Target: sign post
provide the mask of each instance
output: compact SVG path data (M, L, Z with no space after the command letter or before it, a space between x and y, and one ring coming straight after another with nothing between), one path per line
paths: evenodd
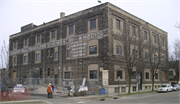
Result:
M139 73L136 77L137 81L138 89L138 94L139 92L139 88L140 80L141 78Z
M119 88L120 80L120 76L118 76L118 86L119 90L118 95L120 95L120 86Z

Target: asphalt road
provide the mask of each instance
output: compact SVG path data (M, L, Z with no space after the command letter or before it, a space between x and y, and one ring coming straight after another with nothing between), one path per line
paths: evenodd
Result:
M107 100L103 101L93 101L87 100L80 98L76 97L72 98L73 97L67 97L67 98L55 96L54 98L50 99L49 99L44 96L45 97L41 96L42 97L38 96L32 96L31 99L34 100L40 100L45 101L50 104L84 104L82 103L87 104L180 104L180 91L173 91L175 92L161 93L156 93L142 94L129 96L123 97L116 99Z

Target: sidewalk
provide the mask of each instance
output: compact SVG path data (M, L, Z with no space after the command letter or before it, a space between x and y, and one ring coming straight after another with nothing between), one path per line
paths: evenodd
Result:
M0 102L1 104L4 103L4 104L9 103L18 103L27 102L31 102L38 101L36 102L41 101L43 100L23 100L21 101L2 101ZM46 101L42 101L46 103L40 103L43 104L53 104L51 103Z

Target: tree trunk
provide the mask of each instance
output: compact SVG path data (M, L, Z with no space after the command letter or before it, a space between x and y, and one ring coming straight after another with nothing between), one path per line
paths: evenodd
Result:
M152 91L154 91L154 73L152 76Z
M129 73L129 84L128 93L130 94L131 82L131 73Z
M177 75L176 82L177 80L176 84L178 84L179 75L178 77Z

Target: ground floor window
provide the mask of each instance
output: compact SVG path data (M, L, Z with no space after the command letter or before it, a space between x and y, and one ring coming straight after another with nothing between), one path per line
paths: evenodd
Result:
M121 92L126 92L126 87L121 87Z
M115 87L114 91L116 92L114 93L119 93L119 87Z
M134 85L133 87L133 91L136 91L136 87Z
M91 71L90 72L90 79L97 79L97 70L93 70Z

